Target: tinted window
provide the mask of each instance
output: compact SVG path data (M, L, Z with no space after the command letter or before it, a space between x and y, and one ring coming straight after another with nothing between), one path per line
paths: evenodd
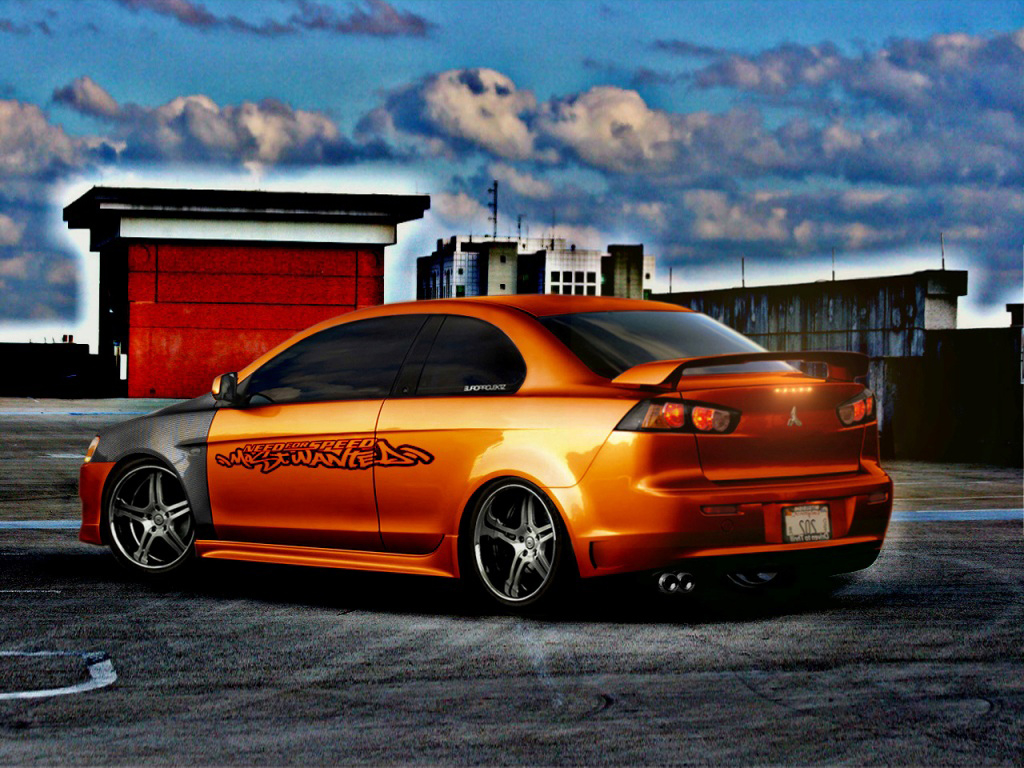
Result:
M643 310L571 314L538 318L540 322L597 374L611 379L637 364L661 360L699 357L712 355L763 352L764 348L724 325L700 313ZM760 371L791 371L795 369L782 362L765 362L741 365L687 370L686 374L749 372Z
M500 394L514 392L525 378L525 363L513 343L496 327L477 319L457 316L447 316L439 331L423 369L417 391L418 395Z
M258 369L249 379L246 390L255 406L268 401L279 403L379 398L387 396L412 341L425 319L425 315L406 315L353 322L324 330L298 342Z

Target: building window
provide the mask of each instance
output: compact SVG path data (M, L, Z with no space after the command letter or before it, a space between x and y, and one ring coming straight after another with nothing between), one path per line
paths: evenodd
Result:
M651 277L650 273L646 273L645 275L645 279L650 279Z
M574 289L574 294L577 295L583 295L584 290L582 285L577 285Z
M503 284L499 284L499 289L501 290L505 290L506 288L506 284L502 283Z
M456 297L465 297L465 285L456 285Z
M564 271L562 274L562 282L572 282L572 274L568 271Z
M560 294L560 287L556 285L551 287L551 293L554 294Z
M596 286L594 285L589 285L586 287L586 291L587 295L592 296L596 295Z
M463 275L464 273L464 272L463 268L458 268L457 273L459 275Z
M580 283L584 282L584 273L581 271L576 271L574 276L575 282Z
M558 282L559 280L559 272L553 270L550 274L550 282Z
M596 283L596 272L586 272L586 282L591 283Z
M500 263L504 263L503 264L507 262L507 259L505 255L500 255Z

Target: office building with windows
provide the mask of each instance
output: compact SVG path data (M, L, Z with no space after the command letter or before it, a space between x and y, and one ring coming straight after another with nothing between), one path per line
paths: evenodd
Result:
M561 238L497 238L475 239L471 236L454 236L446 240L438 240L435 252L417 260L417 299L536 293L646 298L651 292L655 262L654 256L644 256L642 245L609 245L607 250L581 249Z

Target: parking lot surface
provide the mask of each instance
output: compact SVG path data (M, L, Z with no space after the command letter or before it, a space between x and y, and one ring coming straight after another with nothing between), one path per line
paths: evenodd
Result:
M139 581L120 569L105 550L77 542L77 467L96 428L159 405L156 401L0 401L0 764L280 763L579 764L1020 764L1024 739L1024 592L1020 469L892 462L897 515L878 563L866 571L774 593L745 595L704 583L688 598L666 598L632 579L587 583L558 611L527 619L480 611L448 580L222 562L201 563L183 580L169 585Z

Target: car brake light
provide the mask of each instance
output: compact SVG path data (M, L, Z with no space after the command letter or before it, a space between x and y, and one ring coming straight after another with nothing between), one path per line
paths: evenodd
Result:
M723 434L734 430L740 418L740 412L716 406L689 403L685 401L671 400L644 400L633 407L619 423L615 429L629 431L680 431Z
M703 432L717 432L721 433L726 432L729 428L731 420L731 414L726 411L715 408L704 406L694 406L691 413L691 417L694 425L697 430Z
M865 390L853 398L838 406L837 413L839 419L844 426L852 426L874 420L874 400L873 393L869 390Z

